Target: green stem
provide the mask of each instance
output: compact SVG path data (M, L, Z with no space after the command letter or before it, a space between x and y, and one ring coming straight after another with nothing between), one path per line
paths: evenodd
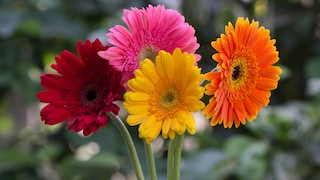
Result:
M180 180L180 167L181 157L183 145L184 134L180 135L177 134L175 138L176 140L175 146L174 159L173 177L174 180Z
M155 161L152 147L151 142L150 144L146 143L145 139L144 141L145 149L147 157L148 165L149 172L150 176L150 180L157 180L157 176L156 171Z
M174 157L174 153L176 141L176 139L172 140L170 140L168 151L167 162L167 180L173 180L173 167Z
M125 125L119 117L115 115L111 112L107 112L108 115L113 121L118 128L123 137L124 141L127 146L130 156L131 159L135 170L136 176L138 180L144 180L144 177L139 158L136 151L135 146L128 130Z

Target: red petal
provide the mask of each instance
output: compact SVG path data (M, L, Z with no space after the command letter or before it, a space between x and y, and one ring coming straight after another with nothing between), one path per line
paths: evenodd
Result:
M40 115L43 122L44 120L45 124L47 124L52 125L60 123L66 120L71 117L71 114L66 109L62 107L56 106L50 104L48 105L47 105L41 110Z

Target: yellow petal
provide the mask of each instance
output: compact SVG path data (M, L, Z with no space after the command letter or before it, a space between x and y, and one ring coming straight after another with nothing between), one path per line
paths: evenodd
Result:
M148 117L147 114L136 114L134 115L130 115L128 116L126 121L130 126L134 126L140 124Z
M168 134L168 135L171 140L175 139L175 133L171 128Z
M143 123L142 121L141 127L142 125L144 129L148 129L153 126L156 121L157 121L155 116L153 115L149 116L148 117Z
M129 80L128 83L129 88L133 91L143 92L150 93L155 87L149 80L143 77L136 77L136 78Z
M133 105L129 104L126 102L124 102L123 105L127 110L129 114L146 114L148 111L148 106L146 105L135 105L137 104Z
M168 118L165 120L164 121L162 129L162 133L166 135L167 135L171 127L171 125L172 119L170 118Z
M196 130L196 126L194 118L190 112L184 112L185 119L186 125L188 131L191 135L195 134Z
M159 78L158 75L157 71L155 67L155 65L151 60L147 59L146 59L140 63L140 66L141 70L146 78L148 78L150 82L152 82L154 84L158 83Z
M151 126L148 132L147 137L148 138L152 140L154 140L159 134L162 128L163 121L157 121L152 125L154 126Z
M161 79L168 79L170 80L174 78L174 71L173 66L174 68L174 62L171 55L167 52L161 50L159 53L159 56L156 57L156 62L157 70L159 73L159 77L160 75Z
M130 104L135 104L140 103L138 104L143 104L147 105L148 103L148 101L150 97L150 95L146 93L142 92L135 92L129 91L125 93L124 96L125 101Z

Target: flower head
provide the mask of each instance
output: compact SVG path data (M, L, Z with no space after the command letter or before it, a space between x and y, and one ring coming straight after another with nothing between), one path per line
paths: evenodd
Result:
M160 50L163 50L172 53L178 46L183 52L194 53L198 49L199 45L195 36L195 31L193 27L186 23L184 17L178 12L174 10L168 9L161 5L154 7L150 5L145 9L132 8L131 10L124 10L123 22L127 25L128 29L121 25L117 25L110 29L107 35L109 38L109 42L114 46L105 51L99 52L99 55L104 58L110 60L110 64L114 65L123 71L122 83L126 86L128 80L134 77L133 71L139 68L139 63L146 58L148 58L154 61L154 59ZM197 60L200 60L200 55L196 55Z
M207 118L211 118L211 126L223 123L225 128L232 128L233 122L237 128L241 123L245 124L246 120L251 121L255 119L262 106L267 106L269 102L270 90L276 89L281 71L279 67L273 65L279 60L278 53L275 46L275 40L270 40L270 32L262 26L260 28L258 22L253 20L250 24L249 19L238 18L235 27L230 23L226 26L226 34L222 34L220 38L212 42L212 46L218 52L213 55L213 59L218 62L218 72L210 72L205 75L205 79L212 81L206 85L206 95L214 95L210 100L208 104L203 111Z
M50 66L60 74L50 74L48 73L41 76L41 84L46 89L36 94L38 98L41 102L48 103L40 112L41 118L44 123L51 125L63 122L69 119L67 126L68 129L73 130L77 132L83 129L83 134L86 136L97 131L99 127L104 127L107 123L107 117L106 112L112 112L117 114L120 109L117 105L113 104L113 101L122 99L121 93L123 92L124 88L119 82L121 78L121 73L110 65L108 61L98 56L97 52L99 51L108 49L108 46L103 46L99 40L92 41L94 42L86 41L85 43L77 42L77 51L79 55L79 58L70 52L65 50L60 53L60 57L55 57L56 63Z
M187 130L191 134L195 134L195 122L191 112L196 112L204 107L204 103L199 100L203 95L204 91L203 87L199 86L200 82L203 78L198 67L194 65L196 61L194 55L186 53L182 53L180 49L176 48L171 56L170 52L160 51L158 56L156 56L155 65L150 59L146 59L140 63L141 69L137 69L134 73L136 77L128 81L128 85L131 91L126 92L124 96L125 99L124 106L128 111L129 115L127 119L127 123L132 126L139 125L139 137L145 138L147 143L149 143L155 139L159 134L162 131L163 138L175 139L175 133L182 134Z

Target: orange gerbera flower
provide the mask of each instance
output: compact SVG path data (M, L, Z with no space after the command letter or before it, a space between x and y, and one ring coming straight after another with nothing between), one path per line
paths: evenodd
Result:
M253 20L250 24L249 19L238 18L235 27L229 22L225 29L226 33L221 35L217 40L212 42L212 46L218 52L212 56L214 60L218 62L218 72L211 72L206 74L205 78L211 82L205 86L207 95L214 95L210 100L208 104L203 111L207 119L211 118L211 126L223 123L225 128L231 128L234 122L236 127L246 123L246 119L250 122L255 119L262 106L267 106L269 102L270 90L276 89L279 78L279 74L283 71L278 67L273 65L279 60L278 53L275 46L275 40L270 38L270 31L263 26L259 27L259 23Z

